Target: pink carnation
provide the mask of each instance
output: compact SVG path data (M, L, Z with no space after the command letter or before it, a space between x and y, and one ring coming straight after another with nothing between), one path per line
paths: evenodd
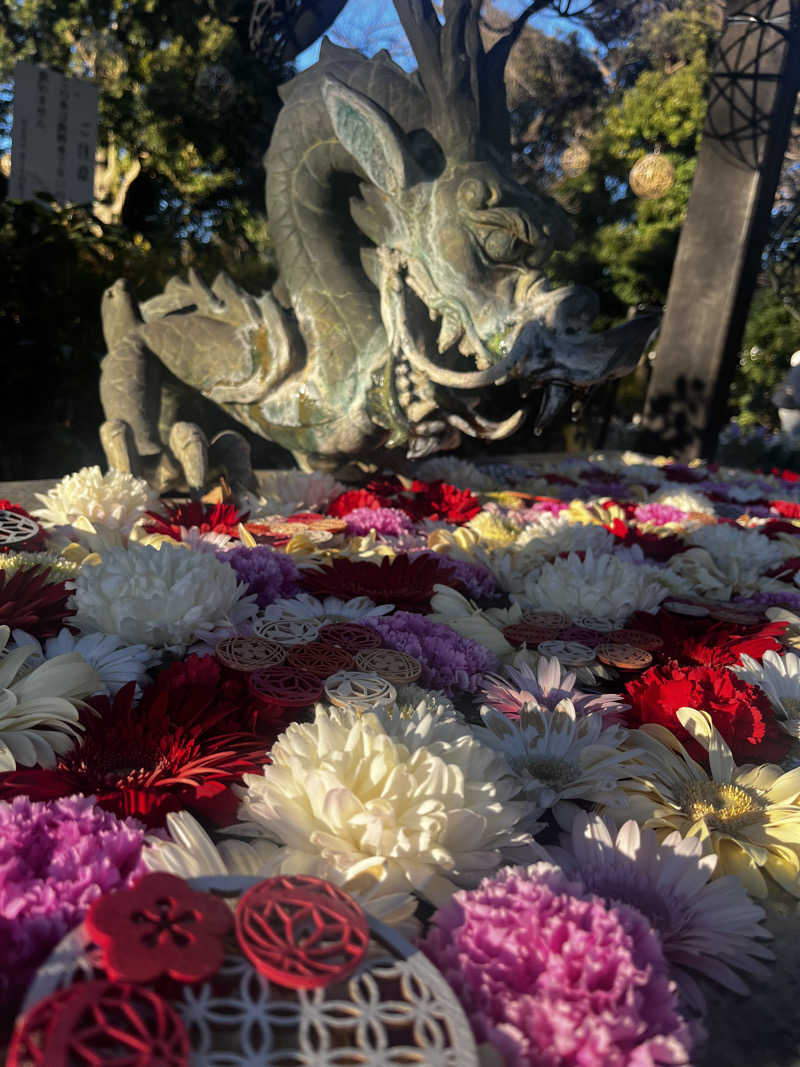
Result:
M651 503L637 506L633 512L633 516L636 521L643 524L649 524L664 525L670 523L682 523L686 518L688 513L676 507L659 503Z
M103 893L126 887L146 870L140 856L144 833L137 821L120 819L95 805L93 798L75 797L32 803L28 797L18 797L10 803L0 802L0 958L4 961L0 977L0 1017L12 1018L34 972L62 937L82 921L90 903Z
M347 534L357 536L366 536L374 529L377 535L396 537L414 531L414 522L405 512L397 508L387 507L360 507L352 510L345 517L347 524Z
M508 868L483 881L476 890L459 892L435 916L421 947L441 971L461 1001L479 1041L490 1041L513 1067L650 1067L688 1063L691 1041L688 1026L677 1010L675 987L671 981L657 934L639 912L624 905L611 906L552 865L541 862L529 868Z

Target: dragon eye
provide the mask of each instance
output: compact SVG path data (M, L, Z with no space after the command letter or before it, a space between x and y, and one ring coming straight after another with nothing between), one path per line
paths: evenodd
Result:
M467 179L458 187L457 198L461 206L467 209L474 210L484 207L490 196L490 192L486 184L481 179Z
M492 259L499 262L512 260L520 253L521 246L514 234L506 229L497 228L491 231L484 240L483 244L486 254Z

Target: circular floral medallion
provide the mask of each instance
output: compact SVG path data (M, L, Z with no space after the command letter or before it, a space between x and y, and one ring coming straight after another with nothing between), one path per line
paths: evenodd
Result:
M374 628L356 623L331 623L321 627L318 637L320 641L340 646L352 652L375 649L381 647L383 640Z
M245 637L233 636L225 639L217 645L215 652L217 658L224 666L236 671L249 672L281 664L286 660L286 648L277 643L258 636L249 636Z
M605 665L615 667L621 670L643 670L653 663L653 655L648 651L630 644L607 643L599 645L595 650L596 658Z
M585 644L573 641L541 641L537 647L537 652L543 655L554 656L562 663L569 666L585 666L594 661L595 657L594 649Z
M323 691L321 678L306 670L285 664L251 673L249 677L249 686L251 694L273 710L301 708L311 705L321 697Z
M660 636L647 631L625 628L620 628L610 632L607 636L609 642L619 644L629 644L653 652L661 650L664 646L664 641Z
M422 671L422 666L416 658L403 652L382 648L358 652L355 657L356 664L359 670L376 673L389 682L395 685L402 685L411 684L419 679Z
M521 622L536 628L552 630L555 633L569 625L569 620L566 616L558 612L538 611L526 612L522 617Z
M77 984L46 997L24 1018L12 1041L7 1061L8 1067L95 1067L118 1064L122 1067L189 1067L189 1042L185 1027L169 1003L152 991L129 983L97 980Z
M181 879L168 873L159 872L145 875L132 889L103 895L92 903L86 918L87 930L103 951L105 969L110 978L143 983L165 975L180 981L200 981L215 973L220 967L223 957L223 936L232 926L230 910L223 902L209 895L196 892Z
M308 643L317 639L319 628L319 622L312 620L289 618L281 619L256 619L253 625L257 635L280 645L298 645Z
M343 671L329 677L325 683L325 693L332 704L341 707L350 707L362 712L378 707L393 703L397 696L397 691L391 683L374 672Z
M542 641L551 640L561 633L561 629L555 630L546 626L539 626L534 623L526 622L523 618L522 622L506 625L502 630L503 635L511 645L527 645L532 648Z
M339 646L320 642L310 642L310 643L289 648L287 655L287 661L288 665L306 670L320 678L325 679L340 671L348 669L353 666L353 659L349 651Z
M369 942L369 928L362 910L350 896L330 883L306 876L279 876L260 883L242 896L236 908L236 932L242 950L259 972L279 985L296 989L311 989L328 985L347 977L363 959Z
M22 544L36 537L40 531L39 525L30 517L7 510L0 510L0 546L5 546L13 544Z

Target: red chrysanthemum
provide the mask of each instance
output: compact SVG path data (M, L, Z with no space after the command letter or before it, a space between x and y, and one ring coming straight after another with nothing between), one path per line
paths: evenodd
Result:
M145 523L144 527L147 533L164 535L181 541L182 529L196 528L202 533L219 533L238 538L238 523L246 521L249 513L240 513L234 506L222 503L212 504L203 504L200 500L177 504L162 504L167 512L167 516L151 511L146 512L152 521Z
M0 553L4 553L22 551L40 551L44 549L46 544L46 533L40 525L36 534L24 542L7 545L0 545ZM8 500L0 499L0 511L8 511L22 516L36 522L26 509Z
M428 483L414 481L411 490L414 495L410 505L405 508L410 511L412 518L440 520L459 525L468 521L481 511L480 499L472 491L459 489L452 485L442 481L435 481Z
M27 795L37 801L75 794L96 795L99 805L119 816L134 816L150 826L162 826L168 812L188 809L221 825L233 820L239 802L230 787L240 782L243 773L260 771L273 738L261 739L241 729L246 699L233 698L234 688L219 680L219 669L212 656L198 668L191 664L192 656L186 664L174 665L161 682L147 690L137 707L134 703L135 683L131 682L120 691L112 703L106 696L89 700L92 710L83 717L85 731L80 745L58 761L56 768L9 772L0 776L0 799L9 800L18 795ZM216 685L204 684L198 678L216 674ZM188 683L180 685L181 668L187 670ZM240 694L247 688L234 679Z
M664 726L674 734L695 760L707 765L708 752L681 726L676 713L681 707L690 707L706 711L730 749L737 763L779 762L786 754L792 740L778 728L770 702L759 689L739 679L727 668L663 666L653 667L625 685L631 708L624 714L629 726L638 727L646 723L655 723Z
M56 635L64 624L65 620L74 613L67 605L69 593L64 582L48 582L50 568L20 568L11 576L0 570L0 624L22 629L38 638L44 638Z
M664 610L654 615L637 611L628 623L628 627L655 633L665 642L660 656L665 660L673 660L682 665L726 666L737 662L743 653L760 660L766 651L780 652L782 647L778 639L787 627L785 622L762 623L752 627L723 622L714 622L707 617L699 618L674 615Z
M769 502L770 509L786 519L800 519L800 503L789 501L774 499ZM796 532L796 528L793 528L793 532Z
M343 518L354 510L364 508L373 510L383 507L384 503L378 495L365 489L345 491L332 499L327 508L327 514L333 517Z
M454 579L452 568L434 556L420 556L412 558L407 555L399 555L393 558L384 557L379 564L367 561L354 561L344 558L336 558L321 571L308 570L301 572L300 584L305 591L319 597L334 596L345 599L364 595L377 604L394 604L398 610L426 613L430 611L430 600L434 593L434 584L444 584L460 588L460 583Z

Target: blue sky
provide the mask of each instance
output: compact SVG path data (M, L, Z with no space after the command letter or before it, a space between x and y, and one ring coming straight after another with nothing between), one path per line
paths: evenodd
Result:
M393 6L388 0L349 0L329 32L337 44L348 42L369 54L386 46L402 66L414 68L415 64L410 55L396 54L396 42L404 36ZM550 34L577 32L585 46L590 47L597 44L591 34L577 23L564 19L553 13L541 12L531 20L531 24ZM299 55L296 62L299 70L307 68L318 59L320 44L320 40ZM518 14L526 5L518 0L497 0L496 7L513 15Z

